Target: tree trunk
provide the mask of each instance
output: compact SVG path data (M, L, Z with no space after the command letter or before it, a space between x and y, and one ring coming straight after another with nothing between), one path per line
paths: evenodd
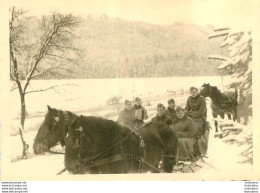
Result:
M21 102L21 118L19 130L20 135L23 145L23 149L22 158L28 158L29 153L28 151L29 149L29 145L27 144L26 143L23 137L24 126L26 115L25 97L25 93L24 93L20 90L19 90Z
M25 94L24 93L20 93L21 105L21 120L20 125L21 123L22 128L24 128L25 119L26 115L25 102Z

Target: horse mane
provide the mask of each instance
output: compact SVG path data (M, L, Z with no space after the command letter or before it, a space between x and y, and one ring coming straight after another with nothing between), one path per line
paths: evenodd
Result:
M211 86L209 85L211 88L211 93L212 91L211 98L213 102L221 103L222 95L221 91L215 86Z
M129 129L118 124L117 122L110 120L99 117L91 116L81 116L78 118L83 120L82 121L83 127L92 128L90 129L95 128L95 130L104 131L120 133L124 133L127 132L127 133L131 132Z

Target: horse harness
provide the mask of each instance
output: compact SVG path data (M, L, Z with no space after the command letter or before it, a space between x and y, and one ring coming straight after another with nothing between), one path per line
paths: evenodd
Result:
M131 131L126 137L122 138L120 134L120 141L106 149L106 150L93 156L89 158L85 158L85 159L80 158L80 150L78 154L79 163L85 164L89 168L94 167L98 167L111 163L122 160L135 160L139 162L139 171L140 173L142 169L142 165L145 164L149 167L158 172L160 172L161 171L157 168L156 168L151 164L149 162L145 161L146 153L145 144L141 136L136 131L146 126L152 122L149 122L145 124L136 129ZM139 151L139 156L130 154L127 154L123 152L123 147L122 142L126 140L129 136L133 134L133 133L137 136L140 142L139 144L139 148L140 152ZM105 158L98 159L98 158L107 154L114 146L118 145L119 143L120 145L120 150L121 150L120 154L118 154ZM65 122L65 123L68 122L69 118L68 113L66 110L63 114ZM54 152L50 150L47 152L54 154L63 154L65 153ZM80 134L81 142L84 134L82 129ZM65 167L64 169L60 171L60 172L56 174L59 175L66 171ZM68 128L67 127L66 132L68 132ZM57 122L56 118L55 119ZM59 144L58 142L57 145Z
M218 105L222 108L224 108L227 104L228 103L232 103L232 101L228 95L226 95L228 99L228 100L223 102L222 100L222 103L216 104ZM213 87L209 86L209 90L210 90L209 94L212 95L212 88ZM212 103L213 103L213 102L212 101Z
M66 111L62 112L62 113L64 117L64 125L65 125L64 127L68 127L68 125L66 126L66 121L67 123L69 119L68 115L68 111ZM52 128L56 125L60 118L61 117L57 116L52 118L56 119L55 120L54 125L53 123ZM46 152L53 154L65 154L61 152L57 152L50 150L49 150ZM55 146L59 145L63 146L65 145L63 141L62 142L63 139L62 137L62 140L59 141ZM68 131L68 128L67 129Z
M130 161L130 160L139 162L139 166L138 168L139 172L141 172L143 163L145 163L145 158L146 154L145 145L143 140L141 136L136 132L137 130L142 128L148 124L145 124L137 129L132 131L126 136L122 138L121 134L119 129L119 141L109 147L103 151L93 156L86 158L81 158L81 156L82 140L82 138L87 134L83 133L83 128L79 127L78 131L80 132L79 153L78 151L78 164L76 165L80 165L84 164L84 165L87 169L92 168L99 167L110 164L114 162L121 161ZM139 155L135 155L126 153L124 152L123 143L123 142L129 138L133 133L138 139L139 143ZM113 155L109 157L101 158L107 155L115 146L120 145L120 153Z

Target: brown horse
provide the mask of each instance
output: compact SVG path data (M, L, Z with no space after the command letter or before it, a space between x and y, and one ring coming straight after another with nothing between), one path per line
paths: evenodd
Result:
M97 142L89 144L87 149L91 152L98 150L98 154L101 150L106 148L111 142L115 143L119 140L118 135L123 136L128 134L125 133L130 133L125 143L128 143L124 147L125 152L132 156L136 158L135 160L130 159L129 164L125 164L124 160L120 162L112 160L113 164L107 163L101 164L98 171L91 167L88 171L83 171L68 165L67 155L68 155L72 152L67 150L71 145L70 141L66 140L66 136L71 132L71 128L76 124L75 120L78 120L78 116L70 112L58 110L48 106L48 113L46 114L44 122L42 123L36 136L34 145L33 146L35 154L41 154L49 151L53 147L59 143L63 146L66 145L65 152L65 165L67 170L73 173L133 173L133 172L137 173L140 169L141 163L136 159L140 159L140 145L141 141L138 135L132 134L128 129L121 127L119 131L119 126L113 122L108 120L104 120L100 118L90 117L92 127L100 134L94 138L101 139L102 137L101 143L97 143ZM115 153L121 148L118 144L116 147L109 151L102 157L98 157L98 160L91 160L91 165L93 161L99 161L104 160L103 158L111 159L110 153ZM87 140L82 140L82 144L88 143L89 138L85 139ZM102 128L103 125L103 129L102 131L98 128ZM108 135L103 136L104 132ZM118 157L113 158L118 160ZM100 122L102 124L97 124ZM110 131L114 130L114 132Z
M217 87L213 86L211 86L208 84L203 84L200 93L201 96L210 98L212 102L211 104L212 114L214 118L217 118L218 114L223 120L226 113L228 117L230 120L232 115L233 117L234 122L237 118L237 91L233 92L234 91L226 91L222 93L220 91ZM218 123L219 122L215 121L215 127L217 133L218 131Z
M161 160L162 160L162 171L167 172L172 172L172 168L176 161L177 145L177 139L175 134L172 129L165 124L160 124L152 122L136 130L136 133L125 127L123 127L112 121L109 121L101 118L80 116L82 117L75 120L68 132L66 139L65 165L68 170L74 173L88 172L89 173L111 173L111 171L117 171L118 169L127 168L132 164L140 164L140 160L134 163L127 160L120 159L118 155L130 154L132 158L137 158L143 155L142 166L141 171L144 172L150 171L155 172L161 172L158 167ZM139 135L144 142L141 146L145 147L145 153L133 144L129 139L137 136ZM97 158L106 160L101 162L108 163L101 166L99 161L96 161ZM107 162L111 157L116 157L117 154L117 161L115 161L111 158L111 163ZM109 170L105 169L109 166Z
M145 144L146 156L144 156L142 172L146 171L159 172L158 166L160 161L163 160L163 170L166 172L171 172L173 165L176 161L177 139L171 128L166 125L162 125L154 123L147 124L138 131L139 134L133 133L128 129L119 125L115 122L95 117L80 117L70 112L58 110L48 107L48 111L35 139L34 148L35 154L41 154L47 152L52 147L59 143L66 146L65 167L73 173L119 173L140 172L140 163L142 150L141 146L142 138ZM84 164L75 164L79 155L79 151ZM128 164L122 160L120 154L123 148L125 159L128 159ZM121 163L119 162L108 163L109 158L114 159L121 159ZM115 143L115 147L108 152L108 148L113 147ZM79 129L82 122L82 131L79 132ZM101 150L106 151L101 157ZM91 162L94 167L90 167L89 162ZM91 130L91 135L88 134ZM94 155L99 155L98 158ZM91 159L95 156L95 159Z
M75 174L86 173L100 173L104 174L119 173L136 173L140 172L144 155L144 146L142 146L142 139L134 133L131 130L121 126L115 122L96 117L88 116L89 117L81 116L74 121L68 130L65 139L65 166L68 171Z
M36 136L35 141L33 147L35 155L36 154L42 154L48 151L59 143L63 146L65 145L64 136L66 136L67 131L71 124L78 116L72 113L71 112L58 110L54 108L47 106L48 107L48 111L43 122L40 127Z

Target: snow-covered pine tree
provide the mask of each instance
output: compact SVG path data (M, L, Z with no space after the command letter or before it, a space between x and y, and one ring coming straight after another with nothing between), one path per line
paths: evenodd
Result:
M208 38L214 38L224 36L225 37L220 47L227 47L228 51L228 56L209 56L210 59L217 59L223 61L218 68L220 71L226 75L230 75L232 81L227 86L230 88L236 88L244 91L245 93L250 94L252 93L252 32L250 31L233 30L228 28L218 29L214 30L214 33Z

